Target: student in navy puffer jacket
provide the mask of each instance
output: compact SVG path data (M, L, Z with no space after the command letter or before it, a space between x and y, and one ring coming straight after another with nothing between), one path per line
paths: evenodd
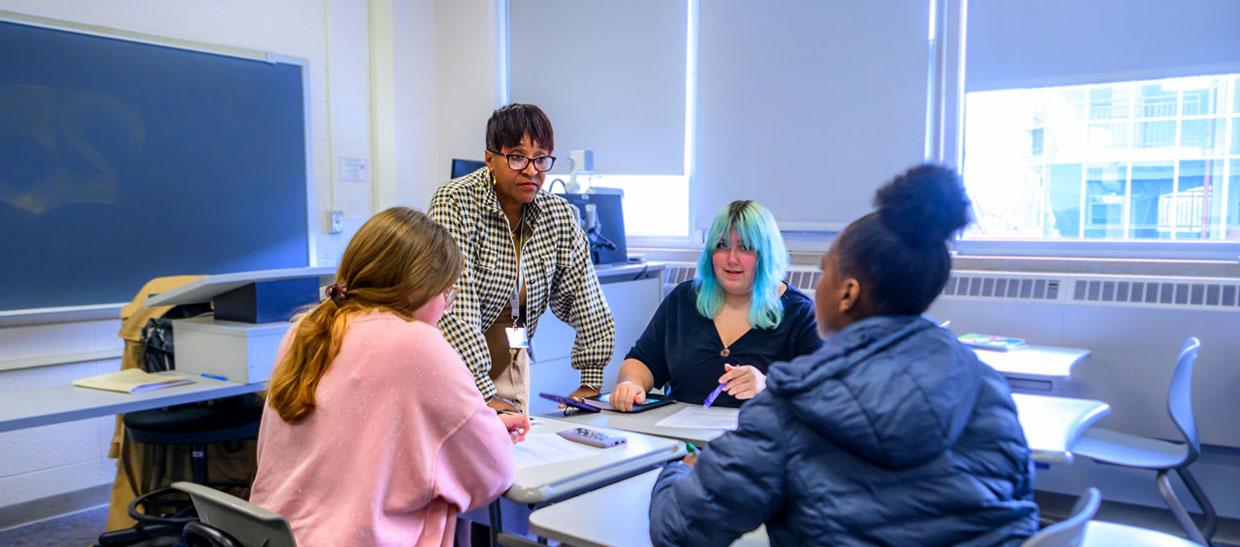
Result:
M969 201L956 173L941 167L921 165L880 188L875 202L879 209L851 224L836 240L823 261L824 277L816 292L816 313L821 330L833 332L819 352L770 367L766 390L741 408L739 429L713 440L693 466L672 463L662 472L651 496L650 531L654 545L724 545L764 523L773 545L1016 545L1037 531L1038 513L1032 494L1032 463L1006 382L944 329L921 317L943 287L951 267L945 242L969 222Z

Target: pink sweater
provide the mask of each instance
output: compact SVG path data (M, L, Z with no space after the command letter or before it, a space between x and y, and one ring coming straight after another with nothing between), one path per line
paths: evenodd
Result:
M452 545L456 514L489 504L511 485L514 475L510 439L502 424L485 404L467 368L435 327L378 312L352 318L340 351L317 387L316 409L298 424L285 423L269 405L264 411L258 442L258 469L250 501L288 518L299 545L308 547L346 545ZM285 337L281 359L297 326Z

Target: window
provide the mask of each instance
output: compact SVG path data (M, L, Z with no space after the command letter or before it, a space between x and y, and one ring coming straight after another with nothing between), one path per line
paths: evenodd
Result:
M1169 241L1192 240L1240 242L1240 74L1217 75L1053 87L974 91L966 93L963 173L978 221L966 234L966 239Z
M624 191L623 210L626 235L631 238L688 238L690 234L688 209L689 205L689 188L688 177L681 175L579 175L578 181L591 187L617 188ZM548 189L555 178L567 181L567 176L553 177L548 176Z

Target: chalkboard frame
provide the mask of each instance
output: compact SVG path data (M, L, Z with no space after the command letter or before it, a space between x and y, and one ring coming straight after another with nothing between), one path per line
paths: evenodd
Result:
M298 67L301 77L305 182L306 186L305 223L307 240L305 267L317 267L317 257L313 214L315 209L312 111L309 70L309 62L306 58L244 48L206 43L116 28L31 15L0 9L0 22L5 22L180 50L276 64L284 64ZM0 310L0 328L7 327L63 323L118 318L120 309L126 302L117 302L49 307Z

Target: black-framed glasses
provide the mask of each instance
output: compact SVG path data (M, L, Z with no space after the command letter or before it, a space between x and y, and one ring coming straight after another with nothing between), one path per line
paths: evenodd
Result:
M506 158L509 168L515 171L520 171L526 168L532 161L536 172L548 172L554 165L557 157L547 155L543 156L531 157L519 154L504 154L495 150L490 150L492 153L502 155Z

